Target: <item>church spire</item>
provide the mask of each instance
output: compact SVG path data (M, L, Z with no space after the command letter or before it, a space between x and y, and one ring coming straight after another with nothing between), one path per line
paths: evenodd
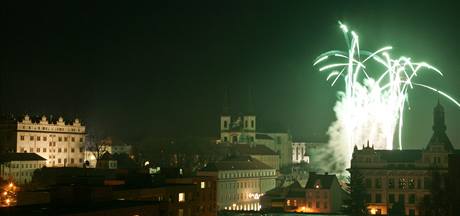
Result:
M432 128L435 134L438 134L445 133L446 129L444 111L444 109L440 102L438 97L438 102L436 106L433 111L433 124Z
M223 104L222 115L230 115L230 111L229 94L229 90L227 87L225 90Z
M445 117L444 113L444 109L440 102L438 97L438 102L436 106L433 111L433 124L432 128L433 130L433 134L427 147L428 148L433 145L444 146L444 149L448 151L453 151L454 149L446 133Z
M248 91L248 96L247 109L247 113L245 114L249 115L253 115L255 114L254 111L253 98L251 89L249 86Z

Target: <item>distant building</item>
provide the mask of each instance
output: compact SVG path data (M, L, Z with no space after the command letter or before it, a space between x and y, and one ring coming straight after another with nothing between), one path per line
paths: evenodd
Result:
M244 157L237 157L228 159L214 163L209 164L196 174L200 176L212 176L216 177L217 185L217 206L218 210L257 211L260 209L260 205L259 198L266 192L272 189L276 186L276 170L273 168L251 157L246 156Z
M103 146L104 146L104 151L106 151L113 155L116 154L126 154L131 156L132 154L132 145L130 145L124 142L119 139L116 139L111 137L107 137L101 141Z
M224 113L221 117L220 140L218 140L217 144L233 144L238 145L242 144L253 145L263 145L269 148L280 156L280 167L288 166L292 164L292 141L291 136L287 133L280 132L268 133L256 132L256 116L253 114L234 116Z
M331 175L327 173L324 174L310 173L308 181L306 187L306 205L298 207L299 211L311 213L339 213L346 195L346 193L341 187L336 175Z
M2 153L0 156L0 177L4 180L8 181L12 181L20 185L30 183L35 170L40 169L46 165L46 159L40 156L35 153Z
M305 163L309 163L309 158L307 154L306 147L306 143L302 142L293 142L292 145L293 163L299 163L303 162Z
M425 149L417 150L377 150L368 144L361 149L355 147L351 163L351 173L358 171L365 177L364 181L368 191L367 201L369 205L369 211L373 214L387 214L395 202L404 202L406 215L420 215L420 207L423 200L431 196L431 190L434 183L434 173L440 177L439 183L441 188L445 188L445 182L447 182L448 162L449 155L454 154L460 154L459 150L454 149L446 133L446 127L444 117L444 108L438 103L433 112L433 134Z
M97 160L97 163L96 168L107 169L117 169L117 161L113 156L113 155L108 152L105 152L99 160Z
M195 176L193 177L185 177L166 179L166 184L177 185L186 184L195 186L194 196L192 202L193 200L194 209L196 209L192 215L209 216L217 216L217 202L216 204L217 189L216 178L212 176Z
M122 189L113 191L113 198L119 200L131 200L154 201L159 202L161 207L161 215L182 216L192 216L196 215L209 216L217 216L216 199L216 189L215 178L202 176L203 177L182 177L170 179L166 179L164 184L157 186L144 188Z
M1 121L0 124L0 146L3 152L35 153L46 159L46 166L67 167L82 167L84 160L85 126L82 125L78 118L71 122L65 122L61 116L56 121L50 120L45 116L39 118L32 118L28 115L25 115L24 118L18 121L13 118Z
M286 187L279 187L271 190L265 193L261 198L261 207L263 211L270 212L301 212L306 205L306 197L305 188L301 186L299 182L296 181L290 185Z

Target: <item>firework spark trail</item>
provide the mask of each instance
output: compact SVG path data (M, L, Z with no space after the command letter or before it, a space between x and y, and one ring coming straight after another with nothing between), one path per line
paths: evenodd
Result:
M342 78L345 85L344 90L338 92L339 99L334 108L337 119L329 128L328 133L330 137L328 149L318 158L323 164L326 158L330 161L331 156L337 159L322 168L327 171L344 171L349 165L354 147L369 142L377 149L392 150L396 131L398 135L398 148L402 150L402 133L404 109L408 90L418 86L431 90L445 97L460 107L460 103L450 96L443 92L426 84L412 82L422 68L435 72L439 75L444 76L438 69L424 62L412 62L410 58L402 56L394 59L390 56L391 46L384 47L374 52L359 50L359 36L344 24L339 22L349 49L345 51L339 51L335 50L324 53L317 58L313 65L316 66L332 59L343 60L319 67L319 72L329 72L326 80L332 80L332 87ZM365 64L372 61L383 67L383 72L369 71Z

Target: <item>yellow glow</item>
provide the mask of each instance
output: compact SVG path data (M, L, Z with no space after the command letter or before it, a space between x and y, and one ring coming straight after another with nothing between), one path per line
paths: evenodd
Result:
M179 193L178 196L178 201L181 202L185 202L185 193Z
M370 211L371 214L374 215L376 214L377 210L374 208L373 207Z
M6 190L3 194L5 197L7 194Z
M12 182L11 184L10 182L9 187L13 187L14 186Z

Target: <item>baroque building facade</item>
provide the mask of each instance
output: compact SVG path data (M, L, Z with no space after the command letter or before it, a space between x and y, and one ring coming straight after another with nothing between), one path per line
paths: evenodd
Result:
M196 174L199 176L208 176L215 177L217 186L216 189L217 209L220 210L243 211L259 211L261 206L259 200L259 199L264 193L276 187L276 170L268 165L250 157L245 156L243 157L238 157L230 158L217 162L209 164Z
M86 134L85 127L78 118L70 122L65 122L61 116L56 121L50 121L45 115L40 118L32 118L26 114L22 119L18 121L14 119L0 122L1 131L0 135L2 150L4 152L35 153L46 159L46 166L51 167L79 167L83 165L85 148L85 136Z
M364 183L368 193L367 198L368 207L371 214L381 215L387 215L395 203L399 202L404 204L406 215L420 215L424 200L430 197L435 176L439 176L439 180L436 184L440 184L441 188L445 186L446 178L448 170L448 161L449 155L456 154L460 154L459 150L454 149L446 133L446 129L444 113L444 109L438 101L433 113L433 135L425 148L418 150L377 150L368 144L360 150L355 146L351 163L351 174L358 172L364 177Z

